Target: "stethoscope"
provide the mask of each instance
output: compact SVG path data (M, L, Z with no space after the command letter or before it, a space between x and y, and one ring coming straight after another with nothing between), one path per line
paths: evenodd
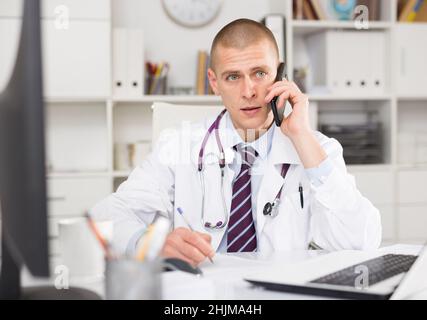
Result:
M217 230L222 229L227 226L229 219L227 212L224 189L225 166L226 166L224 150L219 135L219 125L221 120L226 112L225 108L218 116L214 122L211 125L205 135L199 152L198 161L198 169L202 192L202 214L201 218L204 228L210 230ZM204 151L210 136L215 130L215 136L219 152L218 161L221 177L221 194L223 210L224 221L220 220L214 224L206 220L205 213L205 184L203 170ZM276 217L278 214L278 208L280 204L280 199L283 187L283 184L273 202L267 202L263 209L263 214L266 216ZM281 175L284 180L290 165L288 164L283 164L282 166Z

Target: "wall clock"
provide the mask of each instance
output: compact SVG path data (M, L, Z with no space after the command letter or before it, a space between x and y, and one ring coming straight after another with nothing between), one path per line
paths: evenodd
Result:
M222 4L223 0L162 0L163 7L167 14L174 22L186 27L200 27L205 25L214 20L220 11Z

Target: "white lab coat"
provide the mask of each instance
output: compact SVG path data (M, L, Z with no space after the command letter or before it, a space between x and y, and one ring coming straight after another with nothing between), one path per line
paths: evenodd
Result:
M356 187L354 177L347 173L340 143L316 131L317 139L328 155L334 167L331 173L318 188L311 184L292 142L281 132L280 128L275 127L270 153L261 165L266 166L257 197L256 227L258 244L258 251L266 252L307 249L311 240L323 248L329 250L354 249L358 250L375 249L380 245L382 232L379 212L367 198L363 197ZM202 189L197 169L197 158L204 135L214 119L209 119L198 124L188 125L176 130L165 132L159 140L150 156L133 170L127 181L122 184L117 191L96 205L91 212L96 218L114 220L114 247L121 252L133 250L141 230L151 223L157 215L169 216L174 228L187 226L175 209L182 207L187 218L195 229L201 232L208 232L212 237L212 246L217 250L227 228L216 230L205 230L201 218ZM217 163L209 163L214 157L208 156L205 166L206 204L206 220L213 222L225 220L221 198L220 171ZM227 140L225 125L228 112L220 122L219 131L226 155L227 163L233 160L234 152ZM274 200L282 185L281 203L277 217L264 216L263 209L265 204ZM224 190L228 214L231 204L233 171L226 165ZM214 134L210 136L204 155L219 153ZM284 180L280 173L282 163L289 163L290 167ZM304 207L302 210L298 188L301 182L304 192Z

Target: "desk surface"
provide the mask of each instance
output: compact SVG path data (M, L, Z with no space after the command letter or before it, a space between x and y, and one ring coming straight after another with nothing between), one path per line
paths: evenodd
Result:
M201 278L187 273L179 272L167 272L162 275L162 283L163 299L174 300L190 300L194 299L201 300L227 299L236 300L253 300L300 299L319 299L312 296L305 296L269 291L253 287L242 278L278 265L299 263L328 253L324 251L295 251L293 252L283 252L266 255L261 253L217 254L214 259L215 263L205 262L200 266L204 273ZM88 279L70 279L71 285L79 286L93 290L102 296L105 294L103 277ZM416 254L420 251L421 246L407 245L395 245L379 249L383 253L393 253ZM23 276L23 285L34 285L40 283L27 275ZM422 292L422 298L427 299L427 292Z
M265 255L261 253L247 253L220 255L215 256L215 266L205 261L201 266L204 273L204 277L197 280L193 280L185 274L174 274L166 275L165 284L169 285L169 291L165 291L165 299L207 299L256 300L311 299L319 299L319 297L299 295L279 292L269 291L251 286L244 278L252 274L263 272L273 267L300 263L327 253L326 251L294 251L292 252L279 252L269 255ZM395 246L385 247L378 250L382 254L389 253L412 254L418 254L423 246L405 245L393 245ZM424 295L425 300L427 291Z

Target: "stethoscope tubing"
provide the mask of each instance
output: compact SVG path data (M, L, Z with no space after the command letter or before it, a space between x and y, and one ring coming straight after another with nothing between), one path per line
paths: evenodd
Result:
M224 191L225 167L225 153L219 135L219 125L221 120L227 111L225 108L218 116L214 122L211 125L206 133L199 151L198 160L198 169L200 181L202 189L202 214L201 218L202 224L206 230L218 230L223 228L228 225L229 217L226 204ZM219 167L221 171L221 195L224 214L224 221L219 221L214 225L206 221L205 216L205 182L203 173L204 167L203 161L205 148L210 136L215 131L215 136L220 155L218 161ZM263 214L268 215L273 217L277 216L280 199L283 188L283 184L273 202L266 203L263 209ZM289 164L282 164L281 175L284 179L290 166Z

